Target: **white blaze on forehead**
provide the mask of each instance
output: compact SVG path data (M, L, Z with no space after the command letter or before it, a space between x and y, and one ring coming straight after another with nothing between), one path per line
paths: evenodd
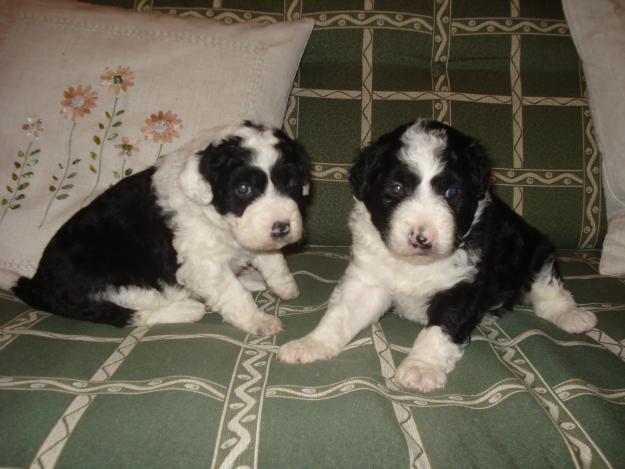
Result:
M242 146L252 150L253 158L251 164L260 168L269 175L271 168L277 161L279 154L275 146L278 142L278 140L270 129L260 130L248 126L242 128L235 134L242 138Z
M446 145L446 137L443 131L428 131L424 130L421 121L419 121L408 128L401 138L402 143L404 145L400 153L400 157L420 178L422 182L429 181L443 170L443 165L440 159L440 153Z

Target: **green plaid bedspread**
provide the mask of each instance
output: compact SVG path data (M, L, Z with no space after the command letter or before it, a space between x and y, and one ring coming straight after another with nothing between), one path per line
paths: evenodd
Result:
M558 0L87 0L92 3L113 4L140 11L213 19L230 24L249 21L270 22L310 18L316 23L295 80L284 121L284 131L302 141L311 154L314 196L309 214L308 233L310 243L324 245L346 245L351 241L345 221L352 204L347 175L357 149L397 126L423 116L441 120L481 139L493 156L493 178L498 194L526 219L547 234L560 248L581 249L600 248L606 228L598 145L594 137L583 70Z
M325 311L330 293L347 264L347 249L315 248L290 256L289 262L303 293L298 299L285 303L267 291L256 294L260 308L283 319L286 330L277 337L263 338L242 334L211 313L198 323L121 329L65 319L30 309L6 293L1 297L0 314L0 466L17 467L317 467L622 467L625 455L625 279L599 277L595 253L563 252L561 258L565 281L582 305L595 312L600 320L596 329L582 336L569 335L520 307L500 320L484 320L444 390L426 395L399 390L390 380L421 327L390 314L360 334L343 353L331 361L302 366L285 365L274 359L278 345L311 331Z

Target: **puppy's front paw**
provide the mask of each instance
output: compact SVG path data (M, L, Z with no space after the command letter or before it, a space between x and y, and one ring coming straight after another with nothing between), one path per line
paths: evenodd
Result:
M270 283L270 287L281 299L286 300L291 300L299 296L300 293L297 284L292 277L286 281L279 283Z
M426 393L436 389L440 389L444 388L447 382L447 376L443 371L435 367L429 367L417 362L406 360L399 366L392 381L404 388L416 390Z
M258 336L269 336L277 334L283 330L282 322L276 317L264 313L254 316L252 321L244 327L245 331Z
M594 313L585 310L580 308L577 308L561 315L554 323L567 332L576 334L586 332L594 328L597 323L597 319Z
M295 363L304 364L313 362L319 360L326 360L331 358L335 353L331 348L316 340L308 337L303 338L291 341L281 346L278 353L278 358L281 362L295 364Z

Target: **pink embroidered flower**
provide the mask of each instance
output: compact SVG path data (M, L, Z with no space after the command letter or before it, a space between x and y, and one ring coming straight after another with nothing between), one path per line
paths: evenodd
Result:
M129 137L122 137L122 144L116 144L115 147L119 149L119 157L125 157L123 156L129 157L136 153L141 151L138 145L139 141L135 140L134 142L130 142Z
M41 118L35 119L28 117L25 122L22 126L22 128L25 132L28 139L32 141L37 140L44 129L43 122Z
M121 91L126 92L130 86L134 86L134 72L127 66L122 66L120 65L114 70L106 66L105 72L101 76L101 86L108 86L108 90L113 92L117 96Z
M64 91L64 99L61 103L61 113L63 113L66 118L70 118L75 121L79 118L91 113L91 109L95 108L98 97L96 92L89 85L84 88L79 84L77 88L71 87L68 90Z
M155 143L171 142L175 138L179 137L178 131L182 126L182 121L178 117L178 116L170 111L164 112L159 110L158 114L152 114L149 119L145 119L146 126L141 129L146 139L151 138Z

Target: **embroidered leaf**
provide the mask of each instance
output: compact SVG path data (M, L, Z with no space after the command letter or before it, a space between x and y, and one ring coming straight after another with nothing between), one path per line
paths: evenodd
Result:
M69 194L63 193L65 194L60 194L55 198L58 200L63 200L69 197Z
M16 173L12 173L11 178L13 179L11 180L17 181L18 179L18 175Z
M1 202L1 205L7 205L8 201L6 198L3 198Z
M95 174L97 174L97 168L96 170L95 166L91 165L89 166L89 170Z
M111 141L112 140L113 140L118 137L119 134L118 133L115 133L111 134L108 138L107 136L107 140Z
M31 171L24 173L23 176L25 178L30 178L35 174Z
M126 110L120 110L118 111L117 111L115 115L118 116L122 115L125 111Z
M28 166L32 166L36 165L39 161L38 159L31 159L33 160L29 160L26 164Z
M81 160L82 159L76 159L74 160L73 160L71 164L74 165L78 164Z
M96 145L100 145L101 144L101 140L99 136L95 135L93 138L93 139L96 144Z
M114 123L113 122L112 127L118 127L122 125L122 122L120 121L118 121Z
M16 188L19 190L23 190L29 186L30 184L29 182L25 182L21 184Z
M24 194L19 194L14 198L17 200L21 200L25 198L27 196Z
M120 179L120 173L117 171L113 171L113 174L115 178Z
M95 160L97 159L97 154L95 152L91 152L90 154L92 159Z
M25 154L24 152L20 150L17 155L18 155L18 157L22 158L26 155Z
M72 184L68 184L63 186L62 185L61 189L66 190L72 189L75 186Z
M108 111L105 111L105 115L109 121L110 119L111 121L112 116L111 115Z
M10 207L10 209L17 209L21 207L21 204L12 204L8 207Z
M58 181L58 177L54 175L53 174L52 178L54 181Z
M16 161L17 162L14 162L15 167L18 169L22 166L21 165L20 163Z
M32 153L31 151L29 155L31 156L37 154L42 150L40 149L36 149L32 151Z
M105 127L103 123L99 123L98 126L99 128L103 130Z
M50 192L54 192L56 189L56 187L52 185L50 187L49 185L49 190Z
M127 169L126 168L125 174L126 176L130 176L133 172L133 169L131 168Z
M13 193L13 191L12 187L11 187L7 185L6 188L8 192Z
M69 179L73 178L78 174L75 172L73 172L67 176L67 179Z
M62 164L60 163L58 163L58 165L59 169L63 170L64 168Z

